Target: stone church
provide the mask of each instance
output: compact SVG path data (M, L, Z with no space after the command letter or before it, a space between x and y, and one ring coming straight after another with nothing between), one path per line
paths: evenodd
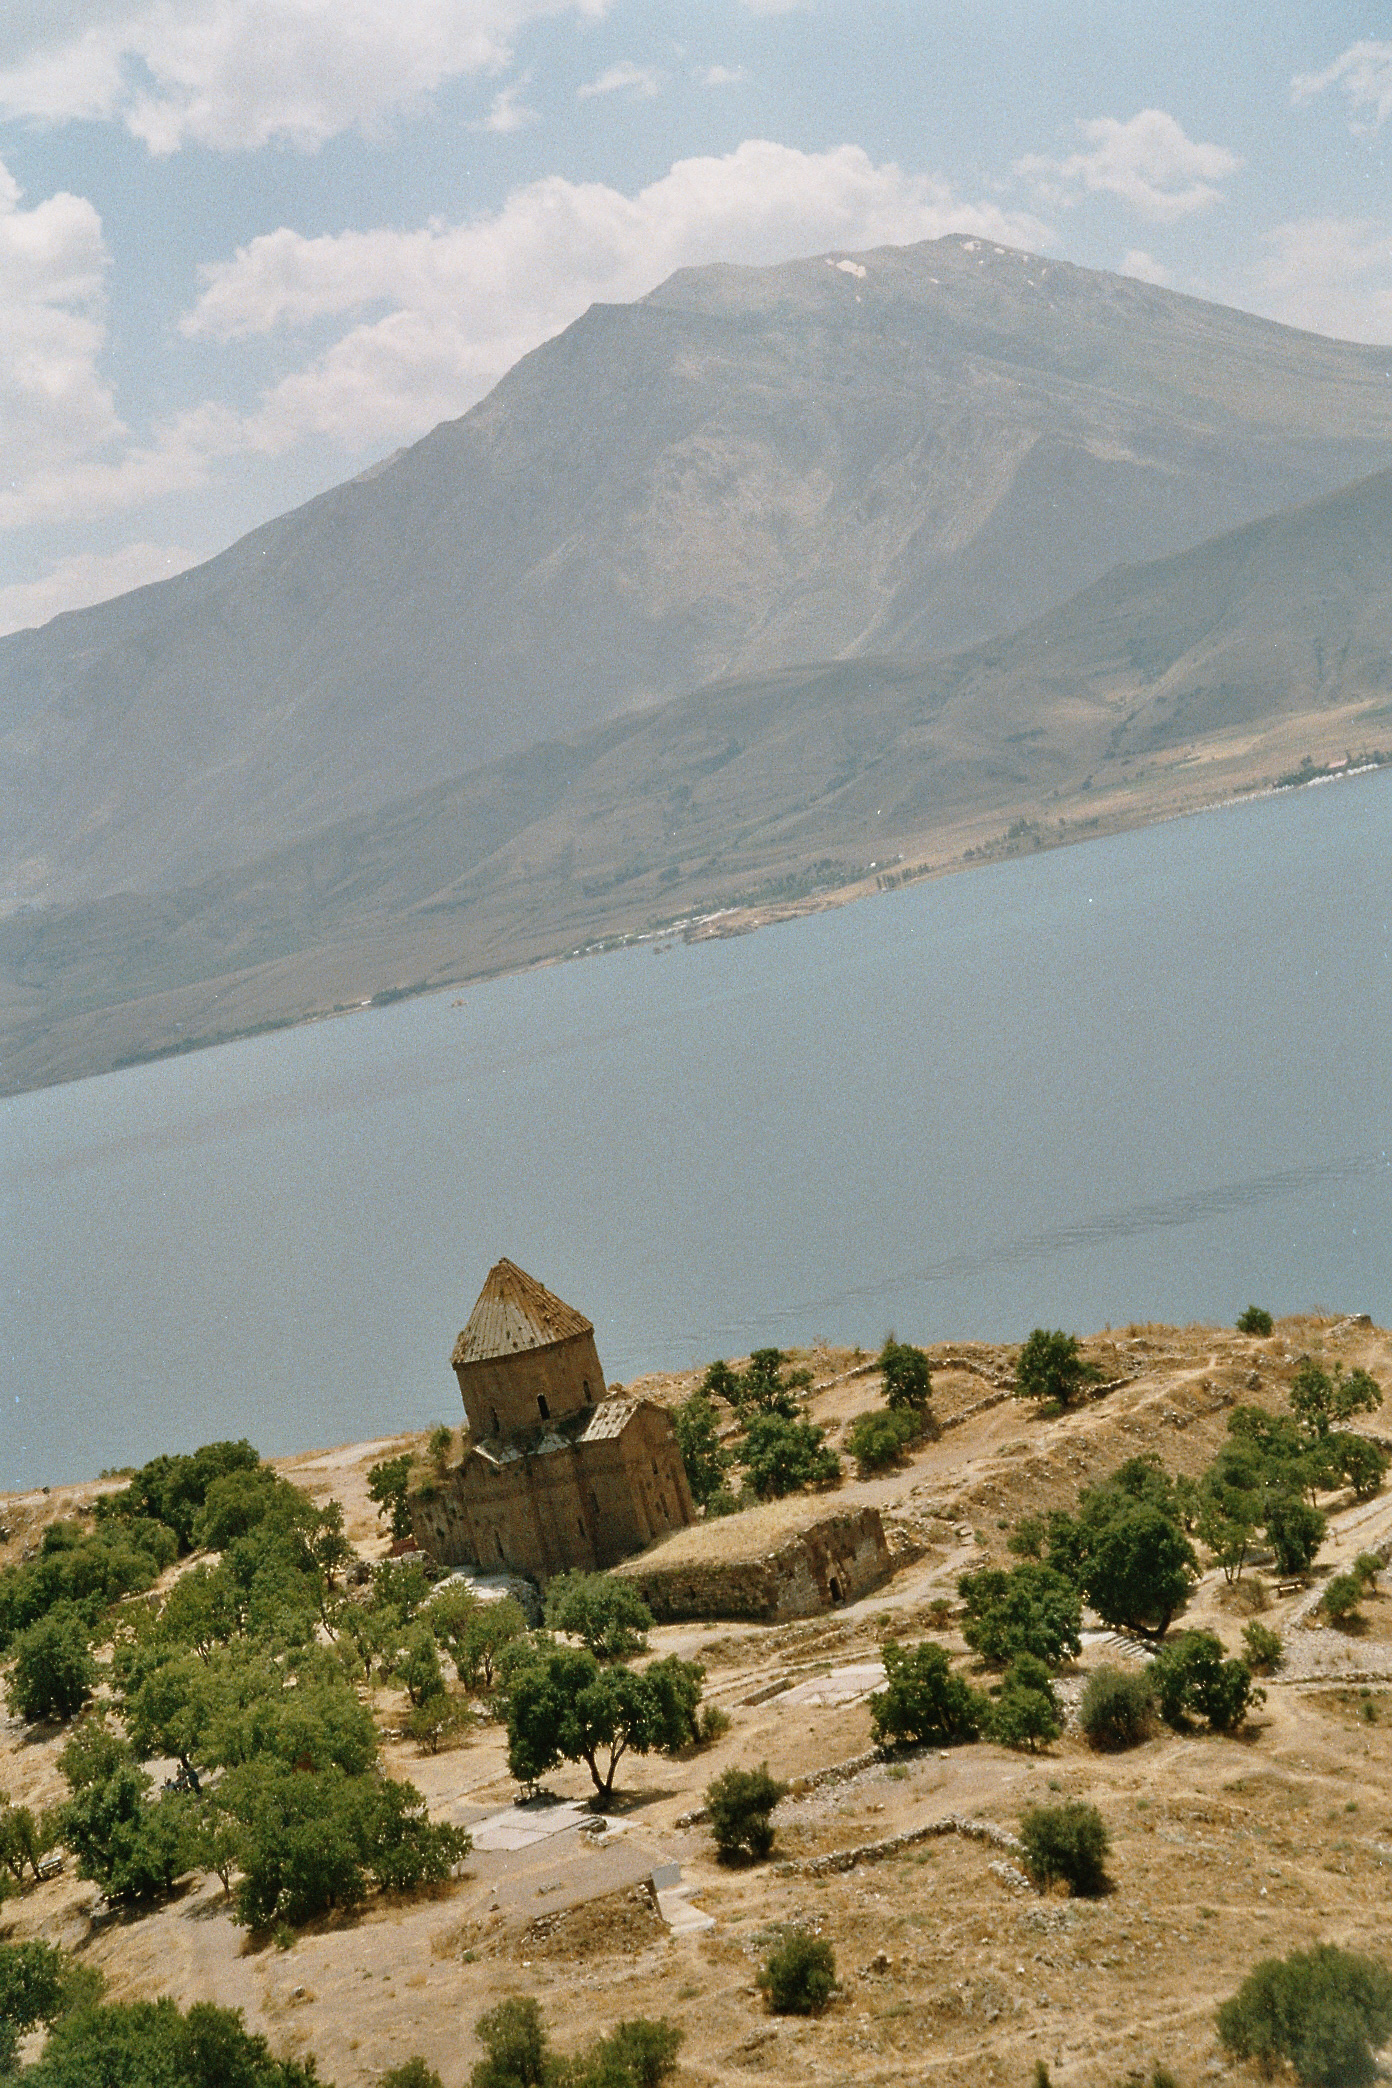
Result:
M444 1564L519 1573L541 1582L566 1569L604 1569L697 1518L670 1414L658 1402L607 1392L590 1321L507 1259L493 1267L451 1357L468 1424L462 1464L411 1497L412 1524L419 1544Z

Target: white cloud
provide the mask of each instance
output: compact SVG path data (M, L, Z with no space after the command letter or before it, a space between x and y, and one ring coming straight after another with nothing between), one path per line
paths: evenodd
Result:
M568 12L599 19L609 0L412 0L404 6L389 0L78 0L39 29L18 15L0 30L0 114L55 123L77 119L118 121L157 155L194 143L218 150L247 150L282 141L310 151L349 128L374 132L393 114L414 107L451 78L495 71L510 62L513 37L531 21Z
M582 84L577 90L577 99L582 100L622 92L635 99L652 98L660 92L666 77L658 68L640 66L626 59L608 68L594 80Z
M749 76L744 66L729 67L717 64L697 70L694 76L699 84L708 88L745 84Z
M537 112L519 99L530 83L531 75L529 71L496 93L487 116L473 127L479 130L502 135L512 134L540 120Z
M130 543L109 554L77 554L58 561L47 573L36 579L0 585L0 635L40 625L60 613L88 606L154 581L166 579L198 562L198 554L186 548L141 541Z
M1292 100L1297 106L1310 100L1334 85L1341 90L1350 109L1350 129L1361 135L1375 130L1392 115L1392 41L1361 40L1349 46L1324 72L1294 76L1291 84ZM1364 120L1364 111L1372 112L1370 120Z
M1160 287L1170 287L1173 282L1173 273L1145 249L1133 248L1127 251L1121 263L1120 272L1137 280Z
M0 163L0 487L9 488L64 469L95 454L124 433L109 389L99 371L99 357L105 342L105 283L108 261L99 215L87 199L63 192L25 209L17 184Z
M1287 222L1264 235L1265 256L1243 288L1243 303L1287 324L1357 342L1392 345L1392 228L1370 220L1323 218Z
M1106 193L1119 197L1141 215L1163 223L1206 208L1221 199L1215 184L1238 170L1244 162L1222 145L1191 140L1173 117L1159 109L1145 109L1124 123L1112 118L1079 120L1076 127L1091 148L1057 160L1031 154L1015 162L1015 173L1032 182L1048 201L1058 206L1071 206L1086 194Z
M747 141L725 157L684 160L636 196L553 176L516 191L499 212L458 225L346 233L310 239L285 228L252 241L229 261L204 268L202 295L181 324L186 335L228 341L378 308L347 331L330 350L271 390L240 426L246 446L277 454L312 433L336 438L353 454L410 439L479 399L501 372L596 302L640 298L678 267L721 261L762 265L832 248L839 252L966 232L1029 248L1049 241L1049 229L1033 217L957 198L943 183L873 163L858 146L811 154L767 141Z

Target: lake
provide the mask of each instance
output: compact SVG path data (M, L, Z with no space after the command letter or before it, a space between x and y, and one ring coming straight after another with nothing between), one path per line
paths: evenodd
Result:
M973 871L734 939L590 958L0 1102L0 1193L7 1246L0 1487L55 1481L241 1433L270 1454L462 1418L448 1355L491 1263L505 1253L592 1317L610 1380L779 1343L1020 1337L1039 1322L1084 1331L1134 1320L1232 1320L1245 1303L1392 1314L1392 773L1380 772Z

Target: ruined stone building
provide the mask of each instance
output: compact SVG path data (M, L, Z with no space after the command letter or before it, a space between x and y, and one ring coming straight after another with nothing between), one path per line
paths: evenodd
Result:
M441 1563L522 1573L541 1582L562 1570L606 1568L696 1517L670 1413L657 1402L607 1392L590 1322L510 1261L494 1266L451 1356L468 1424L462 1465L412 1496L410 1506L415 1536Z

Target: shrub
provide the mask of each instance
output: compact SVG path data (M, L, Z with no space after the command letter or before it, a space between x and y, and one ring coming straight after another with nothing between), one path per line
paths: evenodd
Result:
M377 1505L379 1518L389 1517L390 1534L395 1541L411 1536L411 1523L408 1502L411 1462L410 1454L403 1454L398 1457L380 1462L369 1469L367 1489L369 1496Z
M892 1410L912 1410L923 1416L931 1396L931 1382L927 1357L921 1349L896 1341L892 1335L887 1338L879 1357L887 1406Z
M988 1713L987 1700L952 1669L943 1648L928 1642L907 1650L891 1638L882 1647L887 1687L868 1699L872 1731L877 1744L895 1746L934 1744L976 1738Z
M1343 1573L1334 1576L1327 1584L1320 1599L1320 1607L1325 1616L1335 1624L1352 1623L1357 1616L1358 1606L1363 1594L1363 1585L1354 1573Z
M620 2022L608 2037L599 2038L573 2069L574 2088L656 2088L673 2073L684 2033L680 2027L662 2019L637 2018Z
M707 1704L702 1707L697 1723L697 1745L703 1748L714 1745L729 1731L731 1722L728 1714L719 1705Z
M1304 2088L1364 2088L1378 2077L1373 2054L1392 2035L1392 1973L1379 1961L1329 1945L1317 1945L1309 1951L1294 1951L1285 1960L1269 1959L1258 1964L1217 2014L1219 2040L1234 2058L1254 2059L1268 2075L1281 2060L1290 2063Z
M1051 1667L1080 1652L1081 1601L1076 1587L1049 1566L1031 1562L1010 1569L984 1568L961 1576L957 1587L967 1609L963 1634L969 1646L989 1662L1004 1664L1025 1653Z
M1269 1310L1250 1303L1239 1315L1236 1322L1236 1330L1245 1334L1265 1338L1273 1332L1273 1319Z
M1079 1707L1079 1724L1090 1745L1100 1751L1119 1751L1144 1743L1155 1727L1155 1689L1149 1673L1105 1666L1094 1671L1084 1684Z
M1016 1368L1015 1393L1017 1397L1035 1399L1063 1409L1070 1406L1086 1386L1100 1382L1103 1375L1097 1366L1082 1357L1078 1337L1040 1327L1034 1329L1020 1351Z
M858 1475L864 1477L891 1468L901 1461L907 1447L921 1436L922 1424L917 1410L909 1405L895 1410L873 1410L861 1413L854 1418L847 1431L846 1447L856 1462Z
M429 2067L423 2057L414 2054L400 2066L390 2069L379 2077L378 2088L444 2088L443 2080L437 2070Z
M771 1951L757 1979L773 2013L806 2015L821 2012L835 1987L835 1955L829 1942L798 1926L788 1931L780 1944Z
M756 1770L729 1768L707 1786L705 1796L713 1835L720 1858L730 1862L743 1855L759 1861L769 1856L775 1836L770 1815L789 1787L770 1776L766 1762Z
M1193 1714L1204 1718L1212 1731L1227 1732L1242 1724L1250 1704L1264 1702L1264 1692L1253 1686L1251 1672L1245 1660L1224 1658L1221 1642L1213 1632L1197 1630L1184 1633L1175 1643L1162 1649L1151 1667L1162 1717L1177 1730L1186 1730Z
M1057 1880L1065 1880L1074 1894L1091 1897L1106 1888L1105 1861L1111 1839L1098 1808L1078 1800L1054 1806L1029 1806L1022 1817L1020 1833L1026 1867L1035 1882L1046 1887Z
M1363 1552L1356 1557L1351 1570L1362 1586L1365 1592L1372 1592L1383 1569L1384 1563L1376 1553Z
M1279 1633L1253 1619L1243 1629L1243 1640L1247 1662L1253 1672L1261 1674L1274 1674L1284 1662L1284 1647Z
M427 1454L437 1474L443 1475L447 1468L454 1440L454 1434L450 1427L442 1423L431 1428L427 1444Z
M89 1628L73 1604L60 1603L18 1636L14 1643L14 1664L6 1696L10 1710L28 1722L70 1719L90 1698L97 1674L91 1653Z
M1047 1667L1042 1662L1025 1652L1014 1661L1005 1676L999 1694L989 1713L988 1726L989 1736L1002 1745L1034 1751L1038 1744L1056 1739L1063 1728L1059 1706Z

